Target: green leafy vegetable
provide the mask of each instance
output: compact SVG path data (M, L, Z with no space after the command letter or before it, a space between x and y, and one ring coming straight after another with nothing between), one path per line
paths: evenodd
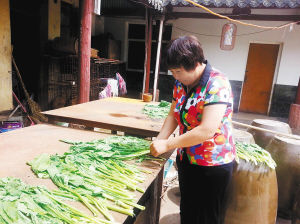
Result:
M256 165L260 164L264 164L273 169L275 169L276 165L276 163L272 158L269 152L265 150L256 144L250 144L237 142L235 145L236 147L237 157L237 161L238 163L240 158L241 159L248 161L246 162L252 162Z
M83 224L96 223L100 224L105 223L113 223L97 218L88 216L58 199L52 192L43 187L35 187L24 184L21 180L14 178L8 177L0 179L0 223L11 224L63 224L67 223L72 224L85 223Z
M172 104L166 101L161 101L158 105L154 104L146 104L143 109L142 112L148 116L148 117L156 119L161 119L166 118L170 110L171 105Z
M149 154L149 141L139 138L127 136L114 136L102 140L98 140L87 142L75 142L63 140L61 141L71 145L70 150L62 155L51 155L43 154L28 163L36 175L41 178L50 178L59 189L52 193L56 196L71 199L79 201L89 209L96 218L101 214L108 220L114 222L113 218L109 211L110 210L133 216L133 208L144 209L144 207L135 203L135 190L144 193L144 190L137 185L145 180L145 173L150 173L139 168L134 164L125 162L125 160L135 159L140 160L153 158Z

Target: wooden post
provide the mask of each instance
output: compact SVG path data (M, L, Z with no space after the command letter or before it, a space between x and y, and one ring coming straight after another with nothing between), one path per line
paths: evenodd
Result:
M147 36L147 40L146 44L147 44L146 50L147 54L145 59L146 61L146 75L144 93L149 93L149 89L150 75L151 50L152 44L152 13L149 9L148 14L148 20L146 21L147 23L148 31L147 29L145 35Z
M13 109L12 86L12 73L11 75L12 68L12 64L11 57L12 53L11 42L11 31L10 8L10 0L1 0L0 3L0 41L0 63L1 61L0 70L0 111L7 111Z
M91 45L91 29L92 19L93 5L93 1L91 0L80 0L80 10L81 14L80 21L80 30L79 53L79 72L80 70L79 79L79 103L89 102L90 84L90 67Z
M297 133L298 134L300 134L300 76L299 79L297 91L296 95L295 104L291 104L289 114L288 122L291 128L293 128L293 131Z
M298 84L296 97L295 104L300 104L300 78L299 76L299 80Z
M290 126L296 133L296 134L300 134L300 104L291 104L289 114L288 122ZM299 139L297 140L300 140L300 136Z

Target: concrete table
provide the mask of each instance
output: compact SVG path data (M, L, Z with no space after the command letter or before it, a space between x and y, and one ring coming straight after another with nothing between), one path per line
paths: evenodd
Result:
M161 129L164 119L158 119L156 120L148 118L145 114L142 113L142 109L146 103L141 100L118 97L110 98L92 101L85 103L57 109L43 112L48 118L48 123L60 122L73 123L83 125L94 128L93 127L125 132L129 134L147 137L156 137Z
M57 188L50 179L41 179L37 178L26 163L27 162L32 160L37 156L43 153L54 154L62 154L68 150L70 145L61 142L58 140L63 139L77 141L87 141L104 138L111 135L84 130L80 130L45 124L40 124L0 134L0 178L9 176L19 178L26 183L32 185L43 185L51 189ZM144 169L152 170L152 173L147 175L146 181L140 185L143 189L147 189L144 194L137 192L137 202L144 204L148 201L150 201L150 205L146 209L148 219L143 221L143 223L158 223L159 219L160 197L162 188L161 186L164 161L153 164L152 162L149 168L150 163L141 163L140 166ZM112 212L113 215L116 221L120 223L133 223L135 219L121 214ZM92 215L86 208L79 203L75 202L71 202L73 206L84 211L88 214ZM169 154L164 156L168 158Z

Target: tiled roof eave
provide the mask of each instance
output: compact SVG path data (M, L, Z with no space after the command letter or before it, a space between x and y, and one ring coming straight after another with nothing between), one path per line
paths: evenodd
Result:
M237 7L235 6L242 8L248 7L253 8L296 8L300 7L300 0L191 0L197 3L205 6L224 7ZM190 6L190 3L189 3L184 0L145 0L157 10L162 11L167 5L178 6Z

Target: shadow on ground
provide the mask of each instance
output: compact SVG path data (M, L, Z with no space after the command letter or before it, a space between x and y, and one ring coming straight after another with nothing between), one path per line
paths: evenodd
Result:
M169 199L174 203L179 206L180 202L180 192L179 187L175 187L171 189L170 189L167 194Z
M160 220L159 224L180 224L180 215L177 213L172 213L174 214L170 214L166 215L160 219Z

